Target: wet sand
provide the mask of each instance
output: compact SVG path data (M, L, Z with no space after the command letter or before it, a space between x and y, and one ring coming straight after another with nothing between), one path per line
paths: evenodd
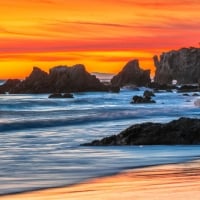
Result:
M67 187L56 188L24 193L15 195L0 196L0 200L69 200L136 200L187 200L191 199L194 200L200 200L200 161L187 162L189 163L175 164L165 165L153 167L143 168L134 170L130 170L116 175L106 177L98 178L79 184Z

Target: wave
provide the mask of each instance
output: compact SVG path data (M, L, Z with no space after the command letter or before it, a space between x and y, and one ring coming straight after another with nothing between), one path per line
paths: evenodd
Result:
M84 112L80 112L75 110L72 115L71 111L67 111L41 112L17 112L19 116L26 117L20 119L19 117L15 119L16 118L10 119L8 118L7 122L0 123L0 132L20 130L29 129L48 128L62 126L78 126L92 123L105 122L110 122L115 123L115 121L123 120L136 121L140 120L141 121L152 121L156 119L162 121L162 115L169 120L173 118L177 118L178 116L176 112L170 112L170 110L159 110L145 109L147 108L141 109L142 108L133 110L114 108L106 109L98 108L100 109L85 110ZM4 112L0 111L1 116L3 114L12 117L13 112L10 113L6 111Z
M19 130L29 129L46 128L61 126L66 126L77 125L77 126L85 124L99 122L115 120L119 120L124 119L133 118L133 115L128 114L124 113L125 114L119 113L117 115L113 113L105 113L100 115L92 114L89 116L80 116L77 118L73 117L75 118L69 117L70 118L52 119L45 119L31 120L17 121L13 121L8 123L4 123L0 124L0 132L10 131Z

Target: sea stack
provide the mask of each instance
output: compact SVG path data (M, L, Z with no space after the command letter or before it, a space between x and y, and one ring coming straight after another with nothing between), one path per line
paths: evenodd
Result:
M22 93L63 93L76 92L99 91L108 91L108 88L98 79L93 75L87 72L84 65L79 64L71 67L65 66L58 66L51 69L49 73L42 71L39 67L34 67L30 75L26 79L22 81L18 80L11 80L7 81L4 85L0 86L0 93L6 93L6 92L15 94Z
M178 84L189 84L198 83L200 80L200 48L196 48L193 47L189 48L183 48L179 50L175 51L175 50L164 53L161 54L159 59L158 56L154 56L154 63L156 68L155 77L155 82L156 82L160 84L171 84L173 80L176 80Z
M139 65L139 61L137 59L135 60L129 61L119 73L111 79L112 86L113 85L121 87L128 85L142 86L146 86L151 82L150 75L150 70L145 70L141 69Z
M101 83L99 79L97 79L95 75L92 75L86 71L85 66L81 64L78 64L71 67L63 66L58 66L51 69L50 68L49 79L50 85L53 87L55 92L76 92L95 91L102 91L106 90L105 86Z

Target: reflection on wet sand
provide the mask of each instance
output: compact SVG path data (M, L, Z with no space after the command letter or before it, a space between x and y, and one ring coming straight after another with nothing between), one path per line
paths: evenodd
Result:
M42 190L38 191L19 194L16 195L0 196L0 200L69 200L124 200L122 199L131 200L147 200L161 200L180 200L188 199L199 200L200 198L200 161L196 161L180 164L176 164L159 166L127 171L116 175L94 179L90 181L75 185L74 186Z

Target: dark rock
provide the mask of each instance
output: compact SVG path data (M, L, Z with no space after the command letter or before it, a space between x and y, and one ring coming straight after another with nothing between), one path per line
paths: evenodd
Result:
M73 94L69 93L64 93L62 97L65 98L74 98Z
M16 87L15 86L12 90L12 93L48 93L50 89L50 86L48 80L48 73L47 73L43 71L39 68L37 67L33 67L33 69L30 75Z
M4 94L8 92L8 93L12 93L12 88L16 87L22 82L18 79L8 79L4 84L0 86L0 94Z
M139 65L138 60L135 60L128 62L122 70L123 71L119 72L116 76L114 76L111 80L112 85L121 87L132 84L138 86L146 86L151 82L150 75L150 70L144 70L139 67Z
M54 94L50 94L48 98L63 98L63 95L60 93L52 93Z
M63 95L60 93L54 93L48 96L50 97L47 98L74 98L73 94L69 93L64 93Z
M157 103L155 101L150 98L152 97L147 97L137 96L137 95L132 98L132 103L131 101L132 104L145 103Z
M179 89L178 87L178 92L182 93L183 92L196 92L200 91L198 86L196 85L182 85Z
M17 86L13 85L10 86L9 89L12 93L62 93L75 92L98 91L108 91L108 88L98 80L95 76L88 73L83 65L76 65L72 67L61 66L55 67L51 69L49 74L43 71L37 67L34 67L32 72L24 81L20 82Z
M96 76L89 74L85 69L84 65L79 64L72 67L60 66L52 68L49 75L50 83L56 92L76 92L95 91L106 91L107 89L104 84L101 83L96 77Z
M115 86L112 85L108 86L109 93L110 92L115 93L119 93L120 91L120 87L119 86Z
M178 85L179 84L185 84L198 83L200 78L200 48L196 48L193 47L189 48L183 48L179 50L175 51L175 50L164 53L158 59L158 56L154 56L154 63L156 67L155 79L155 83L156 82L160 84L168 84L172 83L173 80L177 80Z
M193 96L199 96L199 94L195 93L193 94L191 95Z
M134 96L133 96L131 104L132 103L143 103L144 102L144 98L141 96L136 95Z
M191 96L189 94L185 93L184 92L183 96Z
M151 91L149 90L145 90L143 94L144 97L152 97L156 95Z
M148 123L138 124L134 125L123 131L119 134L104 138L101 140L96 140L90 143L85 144L83 145L90 146L94 146L117 145L183 145L196 144L200 144L200 119L182 118L175 120L165 124L159 123Z
M166 84L161 84L154 82L151 83L147 86L152 89L154 89L154 91L159 92L163 91L172 92L173 89L177 89L177 86L176 85Z
M133 96L131 104L132 102L132 104L145 103L156 103L153 99L152 101L152 97L155 96L153 92L148 90L145 90L143 94L143 96L139 96L137 95Z

